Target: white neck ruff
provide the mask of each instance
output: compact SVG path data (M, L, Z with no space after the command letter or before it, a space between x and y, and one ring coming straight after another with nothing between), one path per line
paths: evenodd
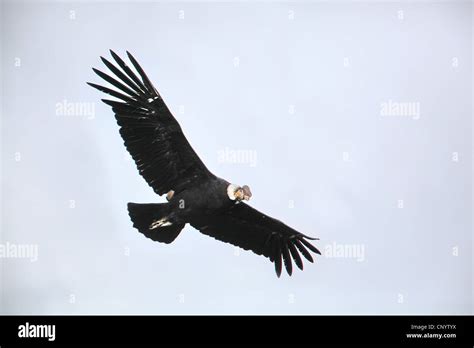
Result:
M230 200L236 200L235 193L235 192L238 188L238 186L233 184L229 184L227 188L227 194Z

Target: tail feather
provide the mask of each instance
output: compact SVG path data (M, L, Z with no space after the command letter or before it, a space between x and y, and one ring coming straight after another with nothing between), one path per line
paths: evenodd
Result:
M128 203L128 208L129 214L135 228L147 237L155 241L166 243L172 243L184 227L185 223L177 221L173 216L172 212L168 203L156 204L146 204Z

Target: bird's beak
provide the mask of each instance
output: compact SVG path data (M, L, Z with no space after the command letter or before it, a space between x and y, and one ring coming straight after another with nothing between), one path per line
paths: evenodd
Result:
M248 201L251 198L252 194L249 187L246 185L245 184L242 188L244 196L244 200Z

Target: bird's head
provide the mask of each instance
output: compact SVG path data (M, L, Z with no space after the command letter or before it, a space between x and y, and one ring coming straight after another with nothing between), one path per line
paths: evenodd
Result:
M227 188L227 193L228 197L232 200L239 201L246 200L248 201L252 195L249 186L245 185L241 187L241 186L230 184Z

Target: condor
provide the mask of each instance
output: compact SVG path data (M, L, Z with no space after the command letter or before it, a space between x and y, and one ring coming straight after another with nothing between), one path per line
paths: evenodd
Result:
M126 148L136 163L139 172L158 195L166 195L168 202L144 204L128 203L128 211L134 227L148 238L163 243L172 243L187 223L199 231L216 239L237 246L268 258L273 262L277 276L281 274L283 263L288 274L292 274L293 262L298 268L304 269L301 255L309 261L314 262L310 251L320 254L319 250L307 240L316 240L295 230L278 220L261 213L244 202L249 200L252 196L250 188L246 185L236 185L216 176L208 170L186 139L178 122L173 116L158 92L134 57L128 51L127 54L136 72L111 50L115 65L105 58L101 58L106 67L114 74L115 78L97 69L93 69L97 75L117 89L114 89L91 83L89 85L117 99L113 100L102 99L104 103L111 106L118 124Z

